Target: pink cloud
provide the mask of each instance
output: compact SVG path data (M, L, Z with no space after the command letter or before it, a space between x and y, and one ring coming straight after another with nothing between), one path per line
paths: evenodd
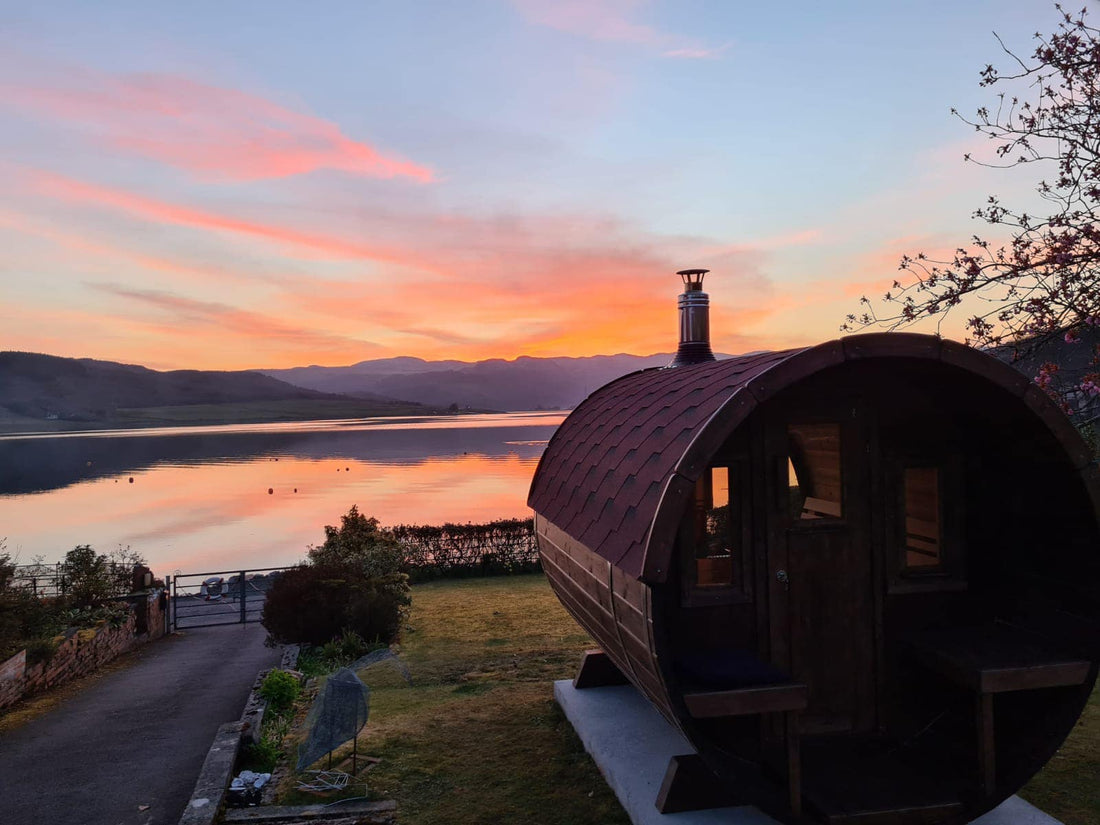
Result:
M85 69L78 72L44 72L48 80L38 85L0 85L0 97L7 105L94 130L102 140L116 148L192 172L204 178L238 181L285 177L328 169L374 178L407 178L423 183L434 180L431 169L382 151L366 143L347 137L336 123L287 108L257 95L164 74L111 75Z
M212 283L240 282L277 283L284 281L286 276L264 272L248 272L240 268L226 265L213 266L175 260L163 254L157 255L145 253L133 246L133 239L128 239L126 245L100 239L92 239L86 235L64 230L55 225L37 222L0 208L0 227L15 230L25 235L39 237L57 246L77 251L85 256L93 256L111 261L124 260L136 264L144 270L172 275L181 275L190 278L196 277Z
M720 59L724 52L732 46L732 43L728 42L721 46L712 48L708 47L693 46L674 48L663 52L662 56L668 58L688 59L711 60Z
M72 203L87 203L120 211L146 221L178 225L256 237L276 242L284 246L298 247L325 257L366 259L404 263L407 258L400 251L326 234L305 232L286 227L245 220L147 197L124 190L93 184L46 172L24 173L32 190L60 201Z
M603 41L619 41L647 45L658 45L664 36L651 26L634 22L630 19L645 4L639 0L566 0L562 2L548 3L541 0L513 0L513 3L530 22L565 32Z
M171 319L174 333L186 337L193 335L198 328L213 329L215 335L224 339L242 339L259 348L271 343L292 347L301 347L320 352L378 351L380 347L373 342L290 323L263 313L246 310L219 302L198 300L161 290L137 289L111 284L93 284L94 289L141 305ZM154 320L159 328L162 317Z
M645 0L561 0L555 3L542 0L512 0L513 4L529 23L602 42L620 42L660 49L663 57L689 59L715 59L730 45L714 48L707 47L693 40L661 31L653 26L637 21L639 14L649 3Z
M716 247L707 250L707 256L718 256L731 253L743 253L759 251L768 251L810 245L822 242L824 238L823 230L819 228L808 228L766 237L747 242Z

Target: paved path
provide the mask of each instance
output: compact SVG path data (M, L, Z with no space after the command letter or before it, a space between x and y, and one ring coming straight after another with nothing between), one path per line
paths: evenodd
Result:
M204 759L219 725L239 718L258 670L279 664L280 650L264 648L265 630L258 624L193 629L152 643L131 654L129 665L104 676L40 717L0 735L0 821L6 825L170 825L178 820L189 798Z

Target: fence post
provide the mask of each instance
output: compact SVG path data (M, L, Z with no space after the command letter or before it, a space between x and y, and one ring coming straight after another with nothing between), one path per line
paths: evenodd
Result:
M246 623L247 619L246 614L246 601L245 578L246 571L241 570L239 574L239 578L238 582L240 598L240 623Z
M172 596L172 575L165 575L164 591L167 597L167 607L166 605L167 614L165 617L165 634L168 635L174 631L173 621L174 603Z

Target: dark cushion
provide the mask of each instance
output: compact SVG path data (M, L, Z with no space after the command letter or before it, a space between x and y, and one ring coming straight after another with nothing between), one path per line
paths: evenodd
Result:
M761 660L753 653L741 650L718 649L712 650L685 652L678 657L674 665L678 675L688 689L718 690L784 683L792 681L790 676L778 668Z

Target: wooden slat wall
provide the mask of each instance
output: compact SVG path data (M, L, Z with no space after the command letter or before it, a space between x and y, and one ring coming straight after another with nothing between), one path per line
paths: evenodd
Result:
M667 690L658 669L651 613L651 594L648 586L628 576L546 519L536 515L535 525L544 570L557 596L568 611L595 640L616 665L647 698L674 724L678 724L672 710Z

